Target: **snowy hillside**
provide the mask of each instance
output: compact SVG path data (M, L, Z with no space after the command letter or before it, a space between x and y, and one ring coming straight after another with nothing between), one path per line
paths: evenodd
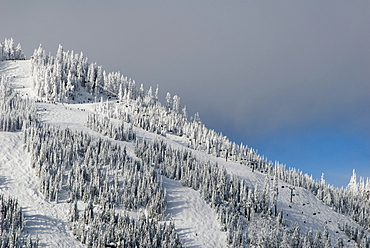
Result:
M53 60L57 61L58 57L40 62L45 55L39 50L40 59L0 62L0 74L22 98L35 103L36 119L23 124L23 129L12 132L0 131L0 194L17 198L25 217L25 226L20 237L38 239L42 247L117 246L128 247L133 244L171 247L180 246L177 240L185 247L341 247L370 246L370 235L360 221L366 221L369 209L363 210L363 217L354 219L335 210L335 194L331 193L332 200L327 199L329 192L337 192L322 182L317 182L294 171L289 171L279 165L272 167L251 148L236 145L211 130L207 130L195 116L192 121L187 121L178 97L167 97L167 106L161 106L151 89L145 94L142 88L136 90L135 82L116 74L105 75L100 67L93 69L95 81L102 75L105 84L82 87L82 75L76 76L79 72L68 73L65 86L53 86ZM76 55L76 67L90 68L85 59ZM122 81L121 86L106 82L115 78ZM101 224L98 218L107 218L107 222ZM140 96L135 102L132 97L134 93ZM43 75L42 66L49 67ZM64 92L56 87L67 87ZM130 238L123 233L132 232ZM157 234L145 236L144 232ZM130 241L136 234L139 238Z

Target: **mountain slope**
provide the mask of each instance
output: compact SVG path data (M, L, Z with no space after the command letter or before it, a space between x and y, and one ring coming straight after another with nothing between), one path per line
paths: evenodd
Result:
M69 206L64 199L59 204L47 202L38 190L39 182L35 173L31 168L29 154L25 153L21 133L12 133L0 132L0 139L3 146L0 150L1 182L1 192L18 198L25 211L26 223L26 230L32 234L37 233L42 244L55 247L68 245L76 247L80 244L67 229L69 225L67 219ZM181 185L179 182L162 177L163 185L167 192L167 219L172 221L184 247L226 247L226 232L221 231L222 227L215 211L202 198L199 192ZM96 137L102 138L126 148L129 155L135 156L135 143L115 140L104 136L86 127L87 116L98 108L99 103L83 103L77 104L57 103L38 98L32 87L31 61L1 62L1 73L10 77L11 82L19 93L38 101L36 105L39 118L42 122L64 128L86 132ZM338 228L338 223L342 225L346 224L361 229L353 220L337 213L319 200L311 192L295 186L293 199L290 203L291 194L290 185L278 179L277 210L283 211L285 224L291 228L297 222L303 234L311 230L315 233L322 232L326 227L331 236L333 245L339 237L346 241L346 247L355 247L356 245L345 233ZM186 138L168 134L164 136L149 132L137 127L133 127L138 140L145 140L149 142L160 140L176 149L188 150L201 162L210 162L226 169L228 173L246 181L250 188L263 189L266 184L270 185L273 180L271 176L255 171L244 165L213 156L207 153L188 148L188 142ZM109 103L114 104L113 100Z
M24 152L24 146L21 139L21 133L14 134L0 132L2 143L6 146L1 150L3 159L1 163L3 191L20 199L20 204L26 209L25 213L27 222L26 231L32 234L38 234L41 244L50 247L66 246L77 247L81 245L67 230L68 205L64 202L56 204L47 202L38 191L39 183L34 171L30 168L30 159L28 154ZM185 246L190 247L225 247L225 236L221 231L214 212L202 201L197 192L163 177L165 187L168 193L168 216L175 224ZM77 105L61 104L40 101L37 105L37 113L43 122L63 127L85 131L97 136L101 135L85 127L87 112L92 111L95 106L91 104L81 104ZM38 99L32 89L32 78L30 74L31 61L3 62L3 71L7 76L11 76L15 87L20 93L34 99ZM133 154L133 144L126 142L118 142L127 147L128 153ZM153 135L149 133L141 138L149 139ZM20 179L20 184L11 184L10 182L16 183ZM187 201L183 203L183 196ZM12 173L12 167L16 173Z

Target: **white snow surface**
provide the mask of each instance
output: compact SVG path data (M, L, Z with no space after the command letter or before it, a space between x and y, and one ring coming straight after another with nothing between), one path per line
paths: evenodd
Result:
M217 219L216 213L204 201L198 191L183 186L177 181L162 177L164 186L167 192L167 211L171 221L175 222L175 227L182 242L188 247L225 247L226 241L226 237L225 232L220 232L221 226Z
M17 197L24 211L26 220L26 231L32 234L37 233L43 246L52 247L77 247L81 245L68 230L68 223L66 219L69 204L62 202L57 204L47 202L38 190L39 181L31 167L29 155L25 152L20 133L12 133L0 132L0 193ZM221 227L214 210L203 201L198 191L182 186L179 182L162 177L163 184L167 192L167 218L173 222L181 240L185 247L226 247L226 233L220 231ZM303 234L311 229L315 232L322 231L327 225L333 245L340 236L347 242L347 237L338 229L337 224L350 223L353 227L358 225L349 218L339 214L316 198L313 194L302 188L296 187L292 204L290 200L290 192L288 183L279 181L278 210L283 210L285 223L291 226L297 221ZM88 113L94 111L95 103L75 104L56 104L45 101L37 103L37 111L42 121L48 123L77 130L83 130L95 135L103 137L99 134L85 127ZM0 73L9 76L15 88L23 95L31 98L40 100L32 90L31 61L9 61L0 63ZM252 172L248 167L232 162L227 162L223 159L214 157L199 151L192 150L193 154L201 161L209 161L217 163L227 169L228 173L236 175L240 178L247 180L250 186L263 187L267 175L257 172ZM185 138L172 135L162 136L147 132L139 128L134 127L137 137L149 140L162 139L173 147L187 149ZM127 147L127 152L133 156L134 143L115 141L111 140ZM354 241L344 243L346 247L355 247Z

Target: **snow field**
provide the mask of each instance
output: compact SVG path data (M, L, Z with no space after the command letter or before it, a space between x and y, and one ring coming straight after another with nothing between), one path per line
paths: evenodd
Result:
M221 231L221 226L217 219L216 213L203 200L199 192L187 187L182 186L179 182L163 177L162 176L163 184L167 192L167 213L172 221L175 223L176 230L181 240L186 247L225 247L226 241L226 233Z

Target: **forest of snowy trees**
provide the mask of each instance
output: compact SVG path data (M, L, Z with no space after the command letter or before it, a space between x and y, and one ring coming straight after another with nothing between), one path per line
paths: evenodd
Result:
M124 148L108 140L95 137L89 134L51 126L32 123L24 126L24 140L28 150L32 155L32 166L41 180L40 190L48 200L58 202L62 191L67 191L69 195L68 201L71 202L70 221L75 222L73 229L76 236L84 243L90 246L97 247L108 243L122 244L126 247L134 247L141 246L150 240L162 247L176 247L181 245L171 225L159 225L156 220L162 218L166 209L165 193L160 181L153 168L132 157L128 156ZM113 208L123 206L126 210L137 211L144 207L147 214L137 222L126 215L116 214ZM76 209L79 199L87 204L86 208L82 214ZM148 229L144 234L141 228ZM168 244L177 244L172 246Z
M228 233L227 238L228 244L232 247L244 247L250 245L254 247L331 247L334 245L339 248L343 240L332 241L328 232L324 229L313 237L312 231L302 235L297 225L290 227L284 225L283 212L276 208L276 203L278 191L277 183L279 175L275 174L271 179L267 177L262 189L248 185L247 181L241 180L234 176L227 174L225 170L220 168L215 164L199 162L191 153L186 150L179 150L173 149L165 143L157 141L149 144L145 142L136 145L136 155L148 163L156 164L160 174L172 179L178 180L184 185L199 191L206 202L217 212L219 220L222 224L224 229ZM365 236L363 231L347 226L345 230L353 239L364 247L368 247L370 243L370 239ZM352 233L358 233L353 236Z
M136 98L136 85L134 81L125 77L118 72L108 74L103 70L102 66L97 66L96 63L89 63L82 53L78 54L71 51L65 52L61 46L59 46L56 56L47 55L41 45L36 49L32 58L33 65L34 87L39 96L44 97L51 100L68 102L75 100L80 89L84 89L94 97L102 93L110 95L118 95L118 92L124 88L127 95L131 98Z
M41 46L35 52L33 61L34 85L39 96L54 100L65 101L74 100L80 89L84 90L96 97L103 93L116 97L118 103L110 101L100 103L97 111L108 118L98 117L94 114L90 116L86 125L94 130L117 140L134 140L135 136L122 134L124 128L110 123L109 118L113 118L161 135L172 134L186 138L189 148L196 149L226 160L238 162L252 168L252 171L258 171L296 186L306 188L315 194L318 198L338 212L349 216L363 227L367 229L370 223L369 202L366 196L359 194L353 194L348 190L336 188L327 184L323 180L317 181L295 169L286 169L284 165L277 163L272 163L252 149L243 145L238 145L228 140L226 136L209 129L201 122L198 114L188 119L186 107L181 108L180 97L167 93L164 106L158 99L158 85L154 94L151 87L145 92L143 84L137 87L135 81L123 76L119 73L106 73L103 68L93 63L89 64L82 54L65 51L59 46L56 56L47 55ZM148 165L155 164L159 173L173 179L179 180L185 185L201 191L205 200L211 204L218 212L226 230L230 231L228 238L230 244L235 245L243 241L253 243L251 234L247 237L241 235L243 225L240 216L245 217L249 220L253 214L268 215L273 215L277 218L278 214L274 209L274 194L273 186L266 186L263 196L255 196L259 200L254 199L254 207L249 203L247 209L242 199L248 199L248 192L255 189L243 189L244 196L234 197L241 194L234 191L230 196L226 195L219 196L221 186L209 181L213 177L217 178L217 182L228 182L227 185L236 183L231 191L240 189L241 185L246 184L236 179L228 179L224 172L215 165L199 165L183 151L173 151L169 153L178 154L178 159L172 158L166 164L163 160L166 152L157 150L168 150L155 142L151 144L137 144L137 156L143 160ZM302 245L304 239L311 240L304 235L299 237ZM228 208L239 213L230 214ZM230 192L230 188L225 190L220 192ZM216 177L223 174L223 179ZM220 202L226 201L227 205ZM369 188L368 184L363 188Z
M136 139L136 135L134 131L133 130L132 125L128 128L126 129L124 124L125 123L121 121L119 125L114 125L110 120L110 118L105 117L102 115L98 115L94 113L88 115L87 123L86 126L91 129L102 134L102 135L110 137L116 140L123 141L131 141Z
M48 202L66 202L70 204L69 219L73 233L78 240L90 247L181 247L181 242L175 231L174 223L165 222L166 204L166 194L161 181L161 176L179 181L182 185L199 191L204 201L216 212L230 247L345 247L342 239L332 240L326 228L320 231L303 233L297 224L290 226L285 224L283 210L277 207L278 187L279 179L294 186L307 189L334 210L351 218L362 227L357 228L344 223L339 228L357 243L359 247L370 248L370 238L365 235L370 225L370 180L361 178L359 184L354 171L347 189L339 189L326 183L324 178L318 181L296 169L289 169L277 162L273 163L248 146L230 141L227 137L208 128L201 122L198 114L188 118L186 107L182 107L179 96L167 93L164 105L159 101L159 87L153 92L151 86L146 92L143 85L137 86L135 82L118 72L106 73L102 67L88 61L85 55L63 50L60 45L55 56L47 55L40 44L32 57L33 86L36 93L47 100L71 103L101 99L94 112L87 115L86 128L93 131L79 131L42 123L37 120L35 103L18 95L10 86L10 80L4 77L0 78L0 131L11 131L22 130L23 141L32 158L31 165L40 180L40 191ZM200 162L191 150L196 150L229 161L237 162L250 168L252 172L258 172L267 175L262 188L228 173L223 167L211 162ZM0 244L16 244L23 224L19 206L1 209L13 209L11 214L3 214ZM134 131L136 127L164 136L171 134L182 137L186 145L181 149L172 147L160 138L152 140L139 139ZM12 39L5 39L5 43L0 43L0 60L25 59L19 44L16 48ZM127 154L125 142L135 143L135 156ZM130 217L127 211L142 212L141 217L137 219ZM0 202L4 207L17 201L10 199ZM29 239L28 243L32 246L36 242Z

